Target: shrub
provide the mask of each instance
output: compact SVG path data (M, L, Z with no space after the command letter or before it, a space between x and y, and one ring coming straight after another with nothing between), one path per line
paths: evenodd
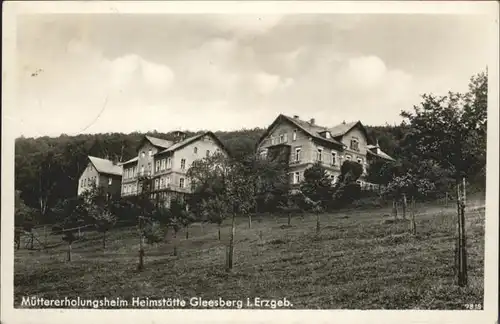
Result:
M143 234L148 244L152 244L162 242L165 236L160 223L156 221L154 221L146 224L143 230Z

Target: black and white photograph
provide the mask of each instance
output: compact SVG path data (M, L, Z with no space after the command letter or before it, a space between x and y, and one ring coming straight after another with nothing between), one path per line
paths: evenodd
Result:
M498 2L259 2L47 2L7 2L3 12L2 144L2 323L48 323L62 318L86 322L107 318L135 324L138 320L211 322L322 322L495 323L498 316Z

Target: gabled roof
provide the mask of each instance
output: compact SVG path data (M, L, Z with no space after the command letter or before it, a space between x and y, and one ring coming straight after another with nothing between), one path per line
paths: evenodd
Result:
M329 129L325 127L314 124L295 118L280 114L275 120L267 129L260 139L257 145L261 143L264 138L268 136L269 133L274 126L281 121L285 121L290 123L294 125L313 138L321 141L336 145L343 146L343 144L336 140L332 138L328 139L321 135L322 132L329 131Z
M147 135L145 135L145 140L148 140L152 145L160 148L165 149L173 145L173 142L168 140L157 138Z
M396 161L386 153L379 149L378 152L374 151L371 150L377 147L376 146L370 145L366 146L368 147L367 153L371 154L378 157L391 161Z
M220 140L217 137L214 133L210 132L205 132L190 137L183 140L172 145L166 149L159 152L154 155L157 155L162 154L168 152L173 152L184 147L189 144L196 141L205 136L209 136L213 138L226 153L228 153L227 150Z
M332 136L336 138L340 138L346 134L355 127L358 126L365 135L368 141L370 141L367 130L361 122L362 121L353 121L355 122L346 123L342 123L331 128L329 130Z
M98 172L101 173L115 175L122 175L122 169L121 165L117 164L114 164L113 161L96 157L90 156L88 156L89 159Z
M137 156L127 161L126 161L119 164L123 165L131 163L136 162L138 161L138 157Z

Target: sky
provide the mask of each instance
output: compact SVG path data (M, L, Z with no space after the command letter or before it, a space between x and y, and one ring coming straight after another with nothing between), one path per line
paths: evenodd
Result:
M449 91L466 91L470 76L486 69L489 58L489 29L492 22L482 16L422 14L294 14L290 15L126 14L37 14L17 16L17 108L10 120L18 136L35 137L49 135L116 132L191 130L230 130L268 126L280 114L297 115L306 120L314 117L319 125L332 126L342 122L360 120L366 125L379 125L399 123L401 110L411 110L423 93L445 94Z

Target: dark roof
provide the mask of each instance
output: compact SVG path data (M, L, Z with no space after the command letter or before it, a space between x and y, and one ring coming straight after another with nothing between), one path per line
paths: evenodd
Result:
M168 140L157 138L147 135L145 135L145 139L147 140L154 146L165 149L173 145L173 142Z
M114 175L122 175L122 169L121 165L113 163L113 161L96 157L90 156L88 156L89 159L99 173L109 174Z
M342 143L332 138L328 139L321 135L322 132L329 131L329 129L325 127L310 123L306 121L280 114L275 120L268 128L262 136L258 142L258 144L261 143L264 138L268 135L270 131L279 121L284 120L296 126L310 136L321 141L336 145L343 146Z
M177 150L205 136L209 136L213 138L221 147L227 154L227 150L220 140L217 137L214 133L210 132L205 132L190 137L183 140L172 145L166 149L156 153L156 155L161 154L168 152L172 152Z

